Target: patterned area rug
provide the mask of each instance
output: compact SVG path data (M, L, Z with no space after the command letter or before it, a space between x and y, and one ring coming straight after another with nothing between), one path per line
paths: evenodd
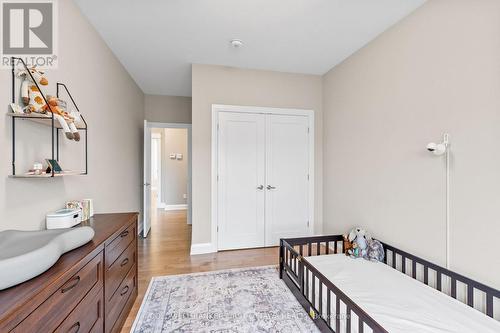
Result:
M135 333L180 332L249 332L319 332L315 325L287 287L279 278L276 267L272 266L227 270L192 274L158 277L154 277L151 282L131 331Z

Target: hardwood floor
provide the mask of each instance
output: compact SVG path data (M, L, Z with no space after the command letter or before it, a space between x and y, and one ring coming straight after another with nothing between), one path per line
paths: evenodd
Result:
M167 211L159 210L157 216L152 222L152 227L148 238L139 238L138 245L139 281L139 294L131 311L122 329L122 333L129 332L142 301L151 277L196 272L210 271L223 269L278 264L278 248L273 248L227 251L203 255L190 256L191 236L191 226L186 224L186 211Z

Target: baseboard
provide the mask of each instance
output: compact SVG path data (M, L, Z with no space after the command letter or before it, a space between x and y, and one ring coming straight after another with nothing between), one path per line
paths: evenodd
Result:
M165 205L164 209L165 211L178 210L187 210L188 206L187 204L180 204L176 205Z
M212 253L217 252L217 249L215 245L211 243L201 243L199 244L192 244L191 247L191 255L196 255L201 254Z
M165 209L167 207L166 203L162 202L160 203L158 203L157 206L158 209Z
M141 235L142 236L143 229L144 223L144 221L140 221L142 222L138 223L138 235Z

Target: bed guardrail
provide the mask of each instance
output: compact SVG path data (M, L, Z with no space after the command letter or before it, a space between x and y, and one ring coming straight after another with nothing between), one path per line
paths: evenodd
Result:
M372 332L388 332L313 266L308 262L306 257L329 254L344 253L342 234L332 236L319 236L299 238L281 239L280 244L280 277L285 282L318 327L323 332L338 332L342 331L350 332L353 324L352 318L357 317L358 332L363 333L367 326ZM403 273L484 313L490 317L495 318L494 304L500 301L500 291L406 252L382 242L385 253L384 263ZM334 303L335 313L331 312Z
M484 313L488 316L494 318L494 299L500 300L500 291L445 268L401 250L382 242L385 252L384 262L395 269L419 281ZM460 294L459 290L463 291Z
M304 238L282 239L280 243L280 276L285 282L303 307L309 314L319 329L323 332L341 332L341 327L347 332L351 332L353 313L357 319L358 332L363 333L366 327L370 328L373 333L384 333L388 332L319 271L307 261L306 256L343 253L343 240L341 235L335 236L325 236ZM345 314L341 313L341 307L345 307ZM333 301L335 312L332 313ZM323 304L325 299L327 304Z

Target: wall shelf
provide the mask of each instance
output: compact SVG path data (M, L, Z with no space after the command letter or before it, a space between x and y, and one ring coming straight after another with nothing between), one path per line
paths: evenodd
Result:
M52 117L50 115L46 115L37 113L26 114L16 113L7 113L7 116L20 119L26 120L37 123L47 126L51 127L52 126L51 121L52 121ZM76 126L78 130L87 130L87 127L85 123L79 122L80 123L75 123L75 127ZM54 128L58 129L62 128L58 122L54 122Z
M11 178L50 178L66 176L83 175L88 175L88 125L84 117L81 113L74 99L66 85L60 82L56 82L56 97L60 98L60 91L63 90L69 98L73 106L80 115L80 120L74 123L78 130L83 132L83 137L85 166L84 171L64 171L60 173L52 172L47 174L37 175L29 173L16 174L16 120L34 122L51 128L50 134L51 146L51 159L59 162L60 152L60 132L63 132L61 126L52 113L47 114L35 113L8 113L7 116L11 118L12 122L12 174L8 176ZM20 66L24 69L36 86L46 104L49 104L47 99L43 91L33 76L23 59L15 57L11 57L12 86L12 103L16 103L16 66Z
M51 174L53 173L44 173L40 175L37 175L29 173L12 175L9 175L9 178L30 178L45 179L55 177L71 176L75 176L86 175L86 171L62 171L64 172L57 173Z

